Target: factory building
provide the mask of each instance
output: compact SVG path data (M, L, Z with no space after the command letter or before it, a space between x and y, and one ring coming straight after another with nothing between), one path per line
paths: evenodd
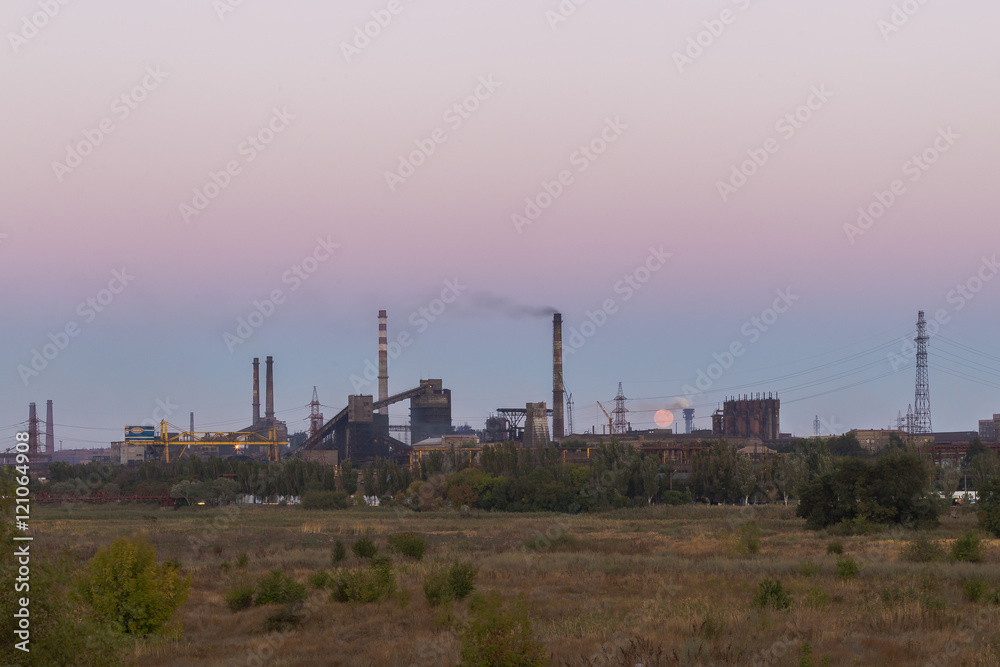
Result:
M1000 431L1000 414L994 414L992 419L984 420L979 420L979 436L981 441L986 442L997 442Z
M780 400L771 395L757 394L738 398L727 398L723 405L723 409L712 415L713 435L731 438L757 438L765 442L780 439L779 423Z

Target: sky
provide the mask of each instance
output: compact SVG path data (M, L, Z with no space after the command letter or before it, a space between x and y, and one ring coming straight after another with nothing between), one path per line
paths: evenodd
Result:
M124 425L166 420L185 427L192 411L199 430L241 428L251 421L251 359L275 358L276 410L292 431L305 429L314 385L329 417L354 393L378 394L365 365L377 363L377 311L389 311L391 393L440 377L452 392L454 422L479 428L493 409L551 400L552 311L564 314L565 385L573 395L575 432L604 424L595 402L610 403L621 381L633 428L652 428L655 411L695 407L695 427L709 428L711 412L728 396L768 392L781 398L781 431L803 436L862 428L887 428L914 400L914 337L919 309L929 320L930 409L935 430L971 430L1000 409L996 206L1000 48L994 36L1000 5L982 0L959 3L873 0L820 3L744 0L668 4L646 0L432 1L207 0L74 2L10 0L0 8L3 150L0 154L0 274L4 288L0 372L0 450L12 445L32 402L55 401L56 439L65 447L98 447L121 438ZM407 423L408 402L390 408L392 423Z

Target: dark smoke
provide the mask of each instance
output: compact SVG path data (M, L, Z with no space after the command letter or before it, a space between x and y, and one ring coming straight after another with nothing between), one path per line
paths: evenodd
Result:
M474 314L491 314L513 319L542 318L548 318L558 312L555 308L548 306L538 306L519 303L508 297L485 291L477 291L468 293L462 300Z

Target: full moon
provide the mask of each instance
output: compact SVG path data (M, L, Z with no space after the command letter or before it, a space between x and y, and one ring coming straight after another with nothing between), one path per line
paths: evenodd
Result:
M660 428L669 428L675 419L672 412L665 409L661 409L656 412L654 416L654 423Z

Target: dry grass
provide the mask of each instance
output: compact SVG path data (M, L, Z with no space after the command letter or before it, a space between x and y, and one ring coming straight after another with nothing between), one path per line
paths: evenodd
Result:
M546 514L398 513L388 508L325 512L286 507L245 508L223 518L221 509L156 510L128 507L38 508L34 523L37 549L70 549L86 557L117 537L143 534L155 545L160 559L176 557L193 576L192 594L177 616L184 629L183 640L137 643L131 658L145 665L457 665L461 648L456 630L467 616L468 602L432 609L423 598L422 583L429 572L456 559L472 561L480 568L478 588L526 598L533 626L557 665L797 664L808 641L814 664L851 665L936 664L1000 665L1000 607L965 600L961 582L975 575L1000 588L1000 542L983 539L983 563L909 563L899 557L908 534L896 531L865 537L840 537L845 553L860 563L860 575L854 580L838 580L826 545L835 537L806 530L791 507L752 508L700 507L656 507L573 517ZM367 605L329 603L324 592L311 591L301 628L286 634L264 634L264 620L273 608L255 608L234 614L225 606L224 593L236 581L279 567L302 583L314 571L331 568L331 548L338 538L349 546L358 535L369 535L384 553L386 534L414 530L427 538L428 550L422 562L396 557L398 584L413 594L404 608L398 599ZM789 612L759 611L751 603L760 579L779 578L794 601ZM751 521L760 528L760 553L740 556L732 548L740 527ZM932 537L947 543L975 522L972 516L945 521ZM234 565L243 551L250 557L246 571ZM816 565L817 573L802 572L804 559ZM350 551L343 567L359 566ZM201 547L190 543L195 536L207 540Z

